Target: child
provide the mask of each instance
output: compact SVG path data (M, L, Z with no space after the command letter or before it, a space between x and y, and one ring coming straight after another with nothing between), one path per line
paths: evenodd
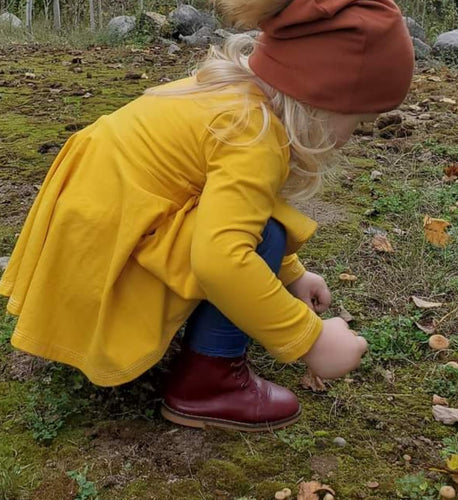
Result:
M162 415L174 422L195 427L216 426L247 430L264 430L283 427L296 421L301 413L297 398L288 390L255 376L245 358L248 336L258 341L281 362L304 361L319 377L337 378L356 368L367 346L363 338L355 336L341 318L321 320L318 315L330 305L330 293L322 277L305 271L294 252L314 233L315 223L289 206L284 199L295 194L311 195L320 187L321 177L333 149L345 144L357 124L401 104L409 88L413 66L413 49L400 13L392 0L221 0L221 8L236 22L261 24L263 33L256 44L244 35L232 37L222 51L214 49L195 76L155 89L71 137L55 161L30 212L0 286L0 292L9 297L8 310L19 317L12 341L17 348L80 368L96 385L119 385L137 377L160 360L177 330L187 320L183 351L166 388Z

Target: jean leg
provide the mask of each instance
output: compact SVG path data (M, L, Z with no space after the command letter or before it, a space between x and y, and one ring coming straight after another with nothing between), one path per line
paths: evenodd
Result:
M185 340L193 351L210 356L227 357L238 357L244 354L250 341L249 337L239 329L213 305L207 301L202 301L197 307L188 320L185 332ZM256 251L269 266L274 273L278 275L285 252L286 242L286 232L282 224L271 218L267 223L262 235L263 240L258 246Z

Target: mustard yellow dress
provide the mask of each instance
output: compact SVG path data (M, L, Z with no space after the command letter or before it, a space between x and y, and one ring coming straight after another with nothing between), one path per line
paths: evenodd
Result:
M78 367L93 383L104 386L118 385L134 379L160 360L177 330L203 298L213 303L232 321L282 362L294 361L309 350L322 328L322 322L305 304L288 293L285 287L305 272L294 253L313 234L316 224L289 206L278 194L288 175L289 154L284 128L273 114L267 135L253 146L231 145L217 139L209 129L228 127L238 112L227 105L234 95L220 93L186 97L142 96L71 137L55 160L30 211L7 268L0 282L0 293L9 297L8 311L19 316L11 344L23 351ZM255 251L269 216L278 219L287 229L287 253L278 279ZM250 123L237 140L241 145L259 135L263 120L260 103L266 97L253 85L250 102L252 107ZM190 83L185 80L173 83L171 87Z

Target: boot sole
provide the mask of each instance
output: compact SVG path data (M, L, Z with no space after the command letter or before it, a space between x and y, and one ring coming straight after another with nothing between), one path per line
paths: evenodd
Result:
M295 415L279 421L253 424L221 419L201 417L187 414L172 409L163 402L161 409L161 414L165 419L177 424L189 427L205 429L206 428L219 428L226 429L249 432L263 432L281 429L295 423L299 420L301 413L301 408Z

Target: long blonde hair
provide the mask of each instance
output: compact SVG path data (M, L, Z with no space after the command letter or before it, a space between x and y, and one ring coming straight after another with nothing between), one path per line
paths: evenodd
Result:
M271 113L275 114L283 124L288 138L288 143L283 146L290 148L291 160L289 177L281 193L287 198L311 198L321 187L323 180L323 174L329 171L335 156L334 143L327 125L330 114L299 102L268 85L253 73L248 64L248 57L257 43L251 36L240 34L231 36L221 48L212 46L207 57L193 73L195 78L189 86L173 89L159 87L148 89L146 93L152 95L188 96L199 92L218 93L225 92L234 94L234 86L237 86L237 102L231 101L230 105L239 104L240 114L228 130L210 130L221 140L229 143L229 138L248 125L253 105L250 90L255 83L266 95L265 101L260 103L264 119L262 128L257 136L251 143L261 140L270 127Z

